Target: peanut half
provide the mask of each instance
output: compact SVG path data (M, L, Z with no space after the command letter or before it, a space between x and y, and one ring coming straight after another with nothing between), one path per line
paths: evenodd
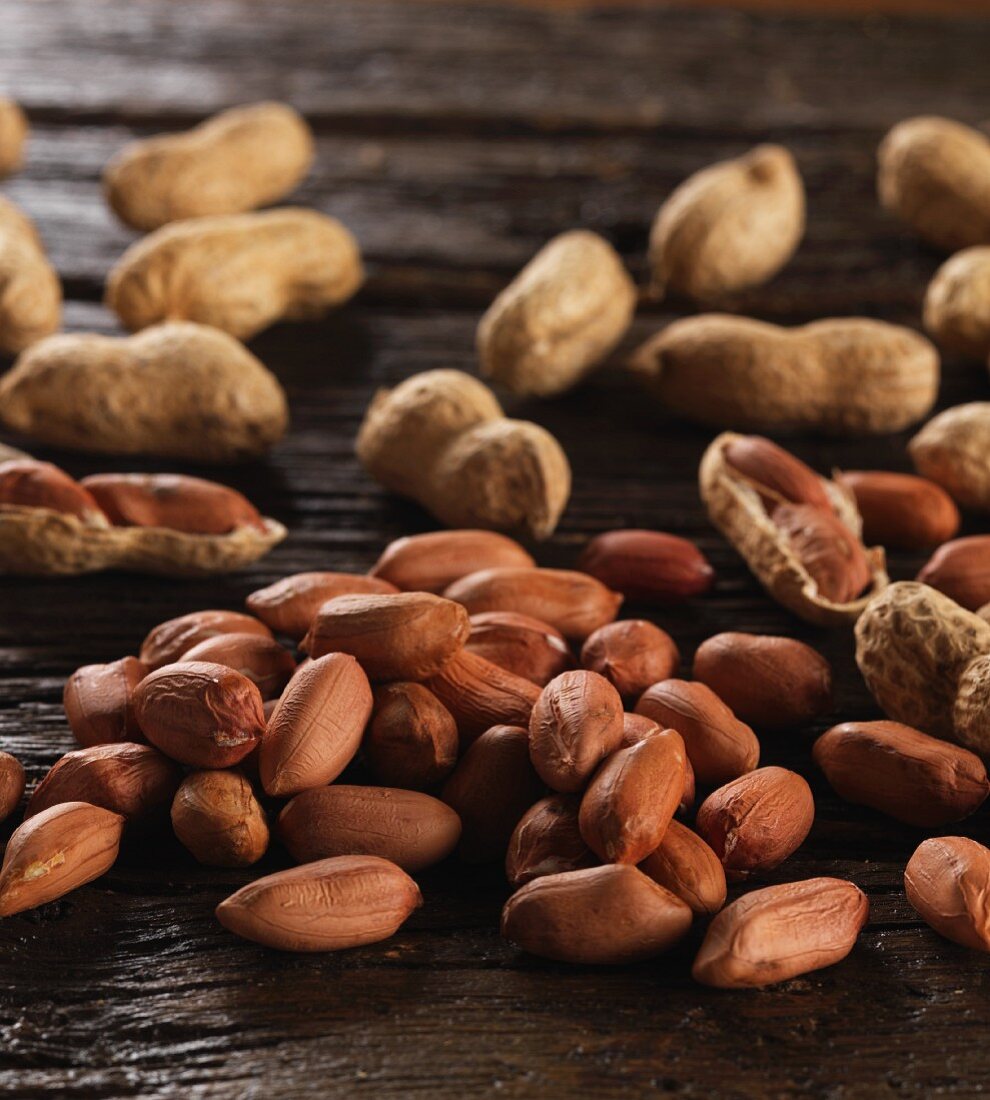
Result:
M57 330L61 322L62 302L62 288L58 276L45 255L44 248L33 222L10 201L0 195L0 353L16 354ZM0 102L0 176L4 175L3 166L3 106Z

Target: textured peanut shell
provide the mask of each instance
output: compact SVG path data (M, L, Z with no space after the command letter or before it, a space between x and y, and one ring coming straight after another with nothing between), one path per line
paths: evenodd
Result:
M195 576L229 572L260 559L287 536L287 529L271 518L263 519L264 527L243 526L223 535L198 535L151 527L95 527L72 515L45 509L4 505L0 507L0 572L23 575L75 575L113 569L170 576Z
M910 329L865 318L831 318L790 329L747 318L722 314L705 314L674 321L643 345L635 355L633 367L667 407L679 416L715 428L778 434L810 431L849 437L896 432L925 417L937 397L940 373L938 353L928 340Z
M816 583L768 515L758 491L729 465L725 456L725 447L738 436L727 432L718 436L707 449L702 459L699 474L701 496L711 520L741 555L754 575L775 599L803 619L820 626L834 626L855 622L873 594L882 590L888 583L883 549L878 547L866 550L872 583L863 595L847 603L834 603L819 594ZM860 519L850 492L835 483L821 479L838 517L858 538L860 530Z
M289 421L285 395L275 377L239 342L215 329L188 323L167 323L131 337L111 337L88 334L58 335L43 341L20 356L13 369L0 380L0 416L7 427L55 446L115 454L148 454L211 462L233 462L264 454L283 436Z
M990 141L982 132L951 120L934 116L920 116L900 122L887 133L878 150L878 192L883 206L913 228L927 242L944 251L951 252L973 245L990 242Z
M490 306L478 326L477 341L482 375L518 394L554 396L574 386L615 347L629 326L636 303L636 289L618 254L605 239L587 229L563 233L546 244Z
M535 562L530 554L516 541L496 532L483 530L463 529L431 532L396 539L387 546L370 572L371 576L390 583L400 590L442 593L450 584L469 573L482 569L502 566L533 567Z
M693 978L704 984L724 988L750 988L773 984L838 962L849 954L869 916L868 898L851 882L823 877L772 886L746 894L721 911L710 926L692 968Z
M278 200L294 188L308 172L313 158L313 138L308 126L294 108L278 102L263 102L225 110L187 132L161 135L129 143L108 164L102 177L108 204L127 225L146 231L185 218L245 212Z
M923 919L939 934L966 947L985 952L990 951L990 900L987 893L987 883L990 878L990 850L972 839L950 836L927 839L915 850L903 874L907 899Z
M215 916L226 929L244 938L275 949L304 952L333 951L377 942L393 935L422 901L421 893L411 878L392 862L375 856L342 856L311 863L263 877L236 892L218 905Z
M28 134L28 122L21 107L12 99L0 96L0 179L10 175L22 167L24 159L24 150Z
M210 770L194 772L185 778L175 795L171 808L171 820L176 836L201 864L219 867L240 867L253 865L265 854L269 843L269 831L264 811L255 797L250 783L245 776L235 771Z
M348 230L335 219L312 210L285 208L265 212L196 218L166 225L130 246L111 271L107 279L106 301L127 329L135 331L166 321L190 321L220 329L244 341L278 320L315 320L351 297L360 288L364 275L357 243Z
M979 511L990 511L990 402L973 402L946 409L928 421L909 442L908 450L918 473L942 486L960 505Z
M61 323L62 289L58 276L46 257L41 240L31 220L8 200L0 195L0 352L7 354L19 353L32 344L56 331ZM0 144L0 176L3 176L2 165L3 150ZM0 142L2 142L2 110L0 110Z
M412 376L392 390L379 390L367 409L355 443L358 457L370 474L389 490L412 498L450 527L493 529L545 539L553 532L570 496L571 474L567 459L557 440L541 427L531 422L505 419L500 405L484 383L457 370L435 370Z
M581 796L554 794L535 803L520 819L510 839L506 857L506 875L510 884L517 888L539 877L593 866L599 861L581 836L578 817Z
M725 903L727 891L726 876L720 860L704 840L690 829L673 819L669 824L660 845L639 864L639 868L653 880L686 902L694 913L704 916L718 912Z
M983 654L973 659L967 666L959 679L957 695L953 708L952 719L955 740L985 758L990 759L990 654Z
M976 246L962 251L949 258L936 272L926 291L923 316L925 328L940 346L950 351L985 362L990 354L990 246Z
M669 289L701 301L711 301L770 280L789 260L800 242L805 227L805 196L801 178L791 153L780 145L760 145L738 158L717 163L693 174L673 191L658 212L650 234L649 261L654 286L659 292Z
M896 582L869 602L856 627L856 661L868 687L886 716L932 735L954 741L961 739L955 727L954 712L961 677L973 660L990 652L990 624L932 588L915 582ZM978 745L968 740L962 742L978 752L990 749L990 727Z

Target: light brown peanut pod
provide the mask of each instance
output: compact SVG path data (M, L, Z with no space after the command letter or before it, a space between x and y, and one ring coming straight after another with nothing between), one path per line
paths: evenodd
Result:
M412 790L425 790L433 787L448 776L458 760L458 729L452 714L429 689L419 683L397 682L379 687L374 693L374 708L362 742L363 756L380 784Z
M614 620L622 601L622 597L588 574L569 570L503 567L483 570L468 574L448 587L444 596L465 606L471 615L496 611L508 611L528 615L552 626L567 638L580 641L604 624Z
M680 654L672 638L654 624L644 620L621 620L599 628L586 639L581 651L581 665L605 677L625 699L637 699L651 685L674 676L680 664Z
M25 811L25 819L60 803L83 802L109 810L124 817L129 824L153 818L169 805L180 783L181 772L177 765L152 746L130 743L98 745L70 752L56 762L32 793Z
M5 509L43 509L75 517L88 526L108 527L108 518L90 491L55 465L28 458L0 461L0 522Z
M529 680L504 669L463 648L425 683L454 718L462 745L468 744L494 725L528 726L531 712L541 690Z
M990 850L972 839L951 836L926 839L914 852L904 872L904 883L908 900L925 921L939 934L966 947L985 952L990 950L990 902L987 895L987 882L990 877Z
M529 724L529 751L534 768L544 782L554 790L569 794L583 789L599 764L619 747L624 730L622 701L615 689L604 677L588 670L575 670L560 674L543 689L533 708Z
M581 835L578 818L580 796L554 794L535 803L520 819L510 838L506 859L506 873L509 883L517 888L541 876L585 868L597 864L597 859Z
M46 257L41 239L32 221L11 202L0 195L0 354L16 354L57 330L61 324L62 288L57 274ZM3 149L0 145L0 177L3 173ZM0 116L0 143L2 139L3 120Z
M637 298L636 289L618 254L604 238L588 230L574 230L561 234L545 245L493 302L478 325L477 340L482 375L516 393L551 397L572 388L617 345L631 322Z
M176 617L159 624L150 631L142 643L139 654L141 662L150 670L178 661L185 652L202 641L229 633L249 633L270 639L272 635L268 627L254 617L242 613L223 610L204 610Z
M422 901L421 893L411 878L393 863L375 856L340 856L270 874L240 889L217 906L216 917L225 928L244 938L278 950L309 952L338 950L377 942L393 935Z
M124 821L123 816L79 801L55 805L31 818L16 829L7 844L0 873L0 918L36 907L60 897L100 876L112 866L117 857Z
M299 640L305 636L321 606L329 600L339 595L368 593L385 594L397 592L396 587L385 580L356 574L321 571L294 574L250 594L246 600L248 610L275 632Z
M288 424L287 400L277 379L239 342L221 331L202 325L170 321L128 338L75 333L52 336L27 349L0 382L0 416L8 428L58 447L115 454L147 454L209 462L233 462L264 454L283 436Z
M12 99L0 96L0 179L10 175L22 168L24 160L24 151L28 135L28 125L26 117L20 106Z
M224 110L187 132L159 135L129 143L108 162L103 174L104 193L111 208L128 226L147 231L176 220L212 215L241 213L277 201L293 189L307 173L313 160L313 136L301 116L286 103L262 102Z
M908 450L918 473L941 486L962 506L983 512L990 511L990 402L973 402L946 409L927 422L908 444Z
M571 473L567 458L554 436L534 423L506 419L496 397L482 382L460 371L436 370L416 374L391 390L379 390L366 411L356 442L357 455L370 474L389 490L414 499L443 523L456 528L483 528L529 535L543 540L553 532L570 496Z
M800 243L805 224L805 199L802 181L791 153L781 145L759 145L740 157L716 163L693 174L673 191L660 208L650 234L649 261L654 287L661 292L669 289L701 301L712 301L768 281L787 263Z
M546 791L530 760L527 731L521 727L498 725L486 731L469 746L443 787L442 799L457 812L463 825L458 849L459 858L470 863L503 861L511 837L522 816Z
M186 777L176 793L171 806L171 820L176 836L201 864L218 867L245 867L257 862L266 852L269 842L269 831L264 812L254 795L250 782L240 772L221 770L196 771Z
M701 983L722 988L750 988L768 985L837 963L849 954L869 916L869 899L851 882L824 877L772 886L751 892L733 902L714 918L695 960L691 975Z
M671 679L655 684L643 694L636 706L636 713L650 719L665 729L674 729L682 736L693 771L702 785L720 785L751 771L757 766L761 747L751 728L739 720L714 692L702 683Z
M313 210L284 208L262 212L199 217L165 225L130 246L114 267L107 278L106 302L129 330L136 331L165 322L187 321L214 327L244 341L279 320L316 320L354 295L365 278L356 240L338 220Z
M703 456L699 473L701 494L710 518L741 555L755 576L775 599L800 617L817 625L839 625L856 621L873 594L882 590L888 583L883 549L863 550L870 583L869 589L850 600L832 600L820 590L820 585L800 556L801 542L795 543L774 521L767 509L767 489L737 469L729 459L730 450L742 437L724 432L712 442ZM860 519L851 493L833 482L820 478L822 488L831 503L834 521L842 524L849 533L846 551L853 542L859 546ZM847 559L850 577L862 578L863 561L857 557ZM846 595L853 586L852 580L842 583L840 595Z
M960 523L959 511L949 495L937 484L924 478L886 471L841 471L833 474L836 483L852 492L862 520L864 542L891 548L920 549L945 542L957 533Z
M370 679L376 681L425 680L437 673L463 646L470 629L467 611L456 602L425 592L390 594L359 594L334 597L320 608L300 647L311 656L319 657L332 652L349 653L358 659Z
M264 789L270 796L287 796L332 782L356 754L372 709L373 699L367 676L354 658L344 653L332 653L312 660L299 668L284 691L268 722L259 757L259 772Z
M295 796L281 811L277 822L278 835L297 862L307 863L339 855L373 855L388 859L409 873L420 871L447 858L455 850L461 834L461 822L456 812L445 803L426 794L393 788L336 784L305 791Z
M936 400L939 382L939 357L933 345L920 334L900 326L863 318L832 318L789 329L749 318L720 314L705 314L674 321L643 345L636 354L632 365L649 387L675 415L715 428L778 434L810 431L847 437L898 432L926 416Z
M613 864L540 877L524 886L508 900L502 912L501 935L532 954L561 961L582 964L622 964L650 958L669 949L689 931L693 915L688 905L629 864Z
M668 729L659 732L633 746L615 751L605 760L592 777L581 801L579 820L581 834L587 844L604 862L638 863L658 847L680 803L684 787L686 753L683 740L677 732Z
M690 829L675 820L671 820L659 846L639 863L639 869L659 884L688 904L694 913L704 916L716 913L724 906L727 892L726 876L720 860L705 841Z
M471 616L471 630L465 649L515 675L523 677L541 687L574 664L571 652L562 634L552 626L530 616L512 612L486 612Z
M255 633L224 633L197 643L181 655L181 661L203 661L227 666L247 677L257 685L263 699L278 698L296 670L296 663L291 653L274 640Z
M24 792L26 779L24 768L16 758L7 752L0 751L0 822L6 820L18 807Z
M534 567L535 563L531 555L516 541L496 532L475 529L430 532L396 539L387 546L370 572L371 576L388 582L403 591L425 591L440 594L453 582L479 569L510 566L521 567Z
M990 354L990 247L984 245L965 249L950 257L936 272L926 291L924 306L924 327L940 346L949 351L985 362Z
M878 190L882 205L909 225L927 242L944 251L951 252L973 245L990 242L990 141L982 132L951 120L935 116L919 116L901 121L888 132L878 150Z
M838 795L846 801L870 807L908 824L928 828L938 828L960 820L975 812L990 792L986 770L981 760L973 753L894 721L846 722L827 730L814 742L813 757Z
M990 722L983 722L984 732L980 735L980 708L964 706L964 718L973 716L975 729L966 728L966 734L956 728L955 715L961 680L968 667L983 655L990 653L990 624L933 589L915 582L897 582L871 600L856 626L856 661L865 681L881 709L893 720L921 729L934 736L961 742L978 753L990 749ZM978 687L979 678L972 680L972 688ZM974 739L965 739L971 732Z
M82 747L121 742L131 742L140 738L141 734L134 712L133 697L136 687L149 671L148 667L134 657L126 657L114 662L83 666L72 674L66 682L63 693L63 703L69 724L76 739Z

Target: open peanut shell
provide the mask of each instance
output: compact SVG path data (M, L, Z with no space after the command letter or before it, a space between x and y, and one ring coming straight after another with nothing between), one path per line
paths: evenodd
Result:
M0 509L0 572L24 575L73 575L112 569L176 576L191 576L228 572L260 558L287 536L286 528L271 518L264 519L264 530L245 525L223 535L190 534L160 527L97 526L72 515L43 508L3 505Z
M822 596L815 581L792 550L788 542L769 516L761 494L753 483L728 463L725 456L725 447L739 436L727 431L718 436L706 450L699 468L700 493L710 519L742 556L753 573L773 598L806 621L823 627L854 623L872 597L888 585L884 549L879 547L866 549L871 581L856 599L847 603L836 603ZM834 481L822 478L823 486L839 520L860 539L862 524L852 494Z

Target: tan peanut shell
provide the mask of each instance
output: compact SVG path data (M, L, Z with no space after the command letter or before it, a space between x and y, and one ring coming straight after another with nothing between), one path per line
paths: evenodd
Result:
M990 511L990 402L972 402L947 409L930 419L909 442L908 449L918 473L941 486L960 504L965 507L984 512Z
M990 350L990 245L966 248L952 256L938 269L927 288L924 304L924 327L940 346L948 350L986 363Z
M482 375L518 394L553 396L573 387L614 348L630 325L636 302L636 289L618 254L604 238L588 230L573 230L560 235L546 244L490 306L478 326L477 341Z
M704 984L724 988L750 988L768 985L834 964L848 955L869 915L868 898L851 882L824 877L771 886L746 894L721 911L712 922L692 967L693 978Z
M160 135L129 143L107 164L102 177L108 203L125 224L146 231L185 218L245 212L278 200L294 188L308 172L313 158L313 138L308 126L292 107L279 102L264 102L227 109L186 132Z
M979 721L978 691L980 677L973 678L958 716L956 710L961 680L970 664L990 653L990 623L961 607L938 591L916 582L896 582L869 602L856 627L856 661L868 688L887 717L943 739L958 741L979 754L990 750L990 720ZM957 717L962 719L964 729L957 728Z
M985 952L990 951L990 902L987 895L987 881L990 876L990 850L971 838L949 836L926 839L914 852L904 872L905 889L908 900L923 919L939 934L966 947Z
M141 644L139 656L141 663L151 670L179 661L184 653L201 642L224 634L239 633L252 633L268 639L273 638L270 629L257 619L243 613L220 610L201 610L164 621L151 629Z
M368 407L356 441L357 456L371 475L389 490L414 499L448 527L481 528L528 535L541 541L553 532L570 496L571 472L567 458L556 439L542 427L527 421L506 419L496 398L484 384L463 372L436 369L413 376L391 390L379 390Z
M512 673L466 649L461 649L425 684L454 717L462 744L467 744L493 726L528 726L531 712L541 690L530 680Z
M510 884L517 888L539 877L594 866L598 861L581 835L578 817L581 796L554 794L536 802L520 819L510 839L506 859L506 875Z
M18 807L24 792L26 779L24 768L14 756L6 752L0 751L0 823L6 820Z
M440 594L454 581L479 569L510 566L533 567L535 562L531 555L515 540L494 531L464 529L432 532L400 538L389 543L370 572L371 576L405 591L424 591Z
M26 117L20 106L13 100L7 97L0 96L0 179L10 175L19 170L23 166L25 145L28 135L28 125Z
M791 153L781 145L759 145L740 157L716 163L693 174L673 191L659 209L650 234L649 261L654 287L659 291L672 290L700 301L712 301L770 280L789 260L802 239L805 223L805 199L803 183Z
M21 354L13 369L0 379L0 415L6 427L55 446L115 454L150 454L208 462L230 462L265 454L283 435L289 422L285 396L277 380L245 347L228 335L200 324L167 323L128 338L75 333L50 337Z
M56 331L61 324L62 290L58 276L46 257L42 243L32 221L11 202L0 195L0 354L15 354ZM0 177L4 174L2 170L3 151L0 145ZM2 139L3 122L0 116L0 143Z
M250 594L245 601L248 609L275 632L299 640L305 636L321 606L338 595L368 593L383 594L397 591L394 585L382 579L347 573L321 571L294 574Z
M147 666L134 657L126 657L114 662L82 666L67 679L63 692L63 703L67 719L76 739L82 747L121 742L132 742L141 738L133 708L133 695L138 684L149 671Z
M393 935L423 900L417 886L407 874L389 860L367 855L335 857L277 872L243 887L219 904L215 914L222 925L239 936L278 950L313 952L337 950L378 942Z
M938 353L926 338L907 328L865 318L832 318L789 329L749 318L720 314L705 314L674 321L643 345L636 354L633 366L670 411L691 421L716 428L777 434L811 431L846 437L897 432L920 420L930 411L937 395L940 374Z
M225 770L195 771L185 778L175 795L171 808L171 822L177 838L201 864L218 867L245 867L257 862L266 852L269 842L269 831L264 811L256 798L248 779L237 771Z
M717 436L703 455L699 473L701 495L710 518L743 557L752 572L774 598L802 618L817 625L832 626L855 622L872 596L888 584L883 548L873 548L865 552L871 581L868 590L853 600L837 603L824 597L807 569L769 515L757 488L727 461L726 450L739 436L727 432ZM860 528L860 519L850 492L833 482L821 479L837 518L858 540Z
M695 914L711 915L719 911L725 903L727 891L725 871L718 857L699 835L675 820L671 820L660 845L639 864L639 868L653 880L686 902Z
M187 321L210 325L244 341L278 320L316 320L357 293L364 276L359 250L354 237L338 220L313 210L284 208L264 212L195 218L166 225L130 246L114 267L107 279L106 300L128 330L135 331L167 321Z
M928 243L946 252L953 252L969 246L990 242L990 140L980 131L949 119L933 116L920 116L899 122L886 135L878 149L878 192L883 206L913 228Z

